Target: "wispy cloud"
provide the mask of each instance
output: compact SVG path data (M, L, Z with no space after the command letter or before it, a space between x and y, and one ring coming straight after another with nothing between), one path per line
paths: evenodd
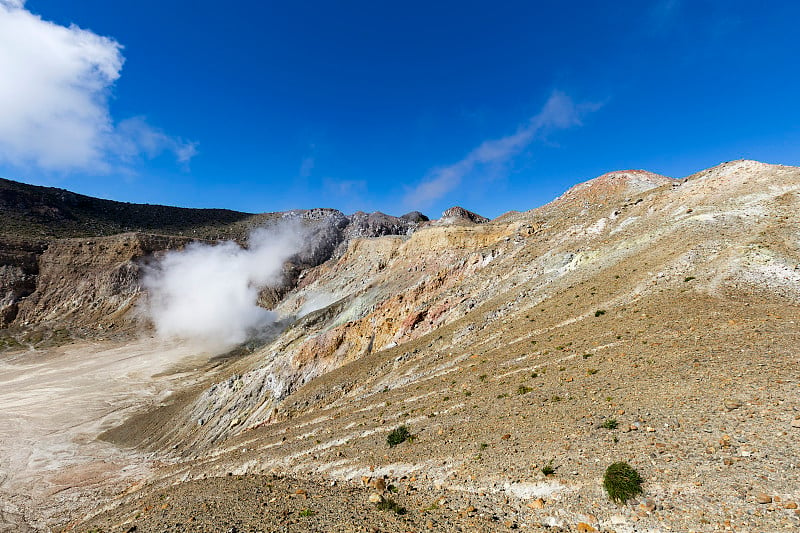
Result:
M421 208L427 207L459 186L465 178L480 169L490 170L506 163L521 152L538 137L542 138L552 131L565 129L581 125L582 117L588 112L598 109L601 105L587 103L575 104L570 97L560 91L554 91L538 114L532 117L514 133L505 137L486 141L471 151L462 159L454 164L433 169L423 181L405 195L405 205Z
M338 180L327 177L323 179L323 187L325 192L336 197L352 197L360 195L367 190L367 184L366 180Z
M300 167L298 171L298 176L301 178L307 178L310 176L315 165L315 156L305 156L301 162Z
M127 161L143 155L149 158L153 158L165 152L172 153L179 163L188 163L198 152L196 142L188 141L178 137L170 136L160 129L149 125L144 117L134 117L122 121L118 124L113 141L114 145L110 147L117 155Z
M179 162L187 163L196 153L196 144L169 135L138 117L115 123L109 111L108 100L112 86L119 77L124 61L121 45L112 38L101 36L73 25L66 27L47 21L25 9L23 0L0 0L0 125L0 161L21 167L34 167L49 171L86 171L98 173L108 172L139 157L154 157L164 152L171 152Z

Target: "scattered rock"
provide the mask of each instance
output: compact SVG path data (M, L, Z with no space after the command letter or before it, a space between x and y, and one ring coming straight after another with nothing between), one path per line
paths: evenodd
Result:
M532 509L542 509L545 505L545 501L541 498L537 498L537 499L530 501L526 506Z
M381 494L377 493L371 493L368 498L369 503L373 503L377 504L380 503L384 501L384 497Z
M726 410L731 411L740 408L742 405L742 403L738 401L729 399L724 401L724 406Z
M757 503L762 504L767 504L772 503L773 499L770 495L767 494L762 492L756 495L756 499Z
M620 514L613 514L615 515L611 515L610 519L609 519L612 525L623 525L627 524L628 521L626 517Z

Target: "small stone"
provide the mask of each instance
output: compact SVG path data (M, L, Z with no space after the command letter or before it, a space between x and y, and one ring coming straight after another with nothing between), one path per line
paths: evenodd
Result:
M532 509L541 509L545 506L545 502L542 498L538 498L534 500L533 500L527 504L527 508L528 507Z
M796 419L791 422L791 427L796 428L800 428L800 418Z
M368 502L378 504L384 501L384 499L382 495L378 493L372 493L369 495Z
M765 493L761 493L757 494L756 499L757 503L762 504L767 504L772 503L773 500L771 496Z
M504 434L501 438L501 440L507 440L511 438L511 434Z
M610 517L610 521L612 525L623 525L627 524L627 520L626 517L620 514L615 514Z
M726 410L731 411L740 408L742 404L738 401L734 400L725 400L724 402L724 406Z
M654 432L656 431L655 428L648 426L647 426L645 430L647 432Z
M377 478L372 481L372 487L376 489L377 491L384 492L386 489L386 483L384 479L382 478Z
M727 466L729 466L733 465L733 459L731 458L724 458L723 460L723 464Z
M580 533L596 533L598 530L592 526L584 522L579 522L577 525L577 531Z
M793 501L789 501L784 504L784 508L787 509L798 509L798 505L797 503Z

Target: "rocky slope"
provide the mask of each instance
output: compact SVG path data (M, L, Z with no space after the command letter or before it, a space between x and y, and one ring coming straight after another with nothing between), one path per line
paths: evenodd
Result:
M68 530L136 531L383 530L497 531L513 528L556 531L774 531L800 528L800 446L800 359L797 352L800 317L800 169L738 160L677 180L642 171L614 172L574 187L545 207L488 220L458 208L433 223L355 214L346 223L335 213L318 209L304 215L328 220L294 268L296 283L264 296L291 324L271 342L231 354L214 372L103 434L103 441L156 454L165 463L144 481L108 487L117 497L104 503L82 501L71 513L49 519ZM604 468L618 460L630 462L645 478L644 496L621 506L608 501L601 486ZM386 435L402 424L410 428L414 440L389 448ZM394 501L408 512L378 509L369 499Z
M159 254L197 240L212 242L221 239L231 239L246 247L249 232L256 227L268 226L287 219L298 219L308 232L304 249L286 265L284 279L278 286L264 288L260 304L272 308L287 291L294 287L301 272L342 253L351 239L409 233L429 219L417 211L397 218L382 213L359 213L348 216L334 209L299 210L285 213L248 214L216 209L187 209L164 206L122 203L88 197L57 189L32 186L0 179L0 326L6 329L2 342L13 347L18 343L40 345L44 336L57 343L75 335L100 335L114 327L117 331L135 329L141 320L133 310L139 295L142 266ZM60 331L58 338L53 339L52 331Z

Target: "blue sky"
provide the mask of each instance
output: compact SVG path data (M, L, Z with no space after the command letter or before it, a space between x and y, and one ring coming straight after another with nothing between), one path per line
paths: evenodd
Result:
M233 209L254 212L318 207L385 212L398 215L416 209L436 218L446 208L458 204L492 218L508 210L527 210L546 203L572 185L612 170L638 167L678 178L727 160L746 158L791 165L800 165L800 40L795 35L800 3L704 0L545 2L415 2L229 2L166 0L0 0L0 176L122 201Z

